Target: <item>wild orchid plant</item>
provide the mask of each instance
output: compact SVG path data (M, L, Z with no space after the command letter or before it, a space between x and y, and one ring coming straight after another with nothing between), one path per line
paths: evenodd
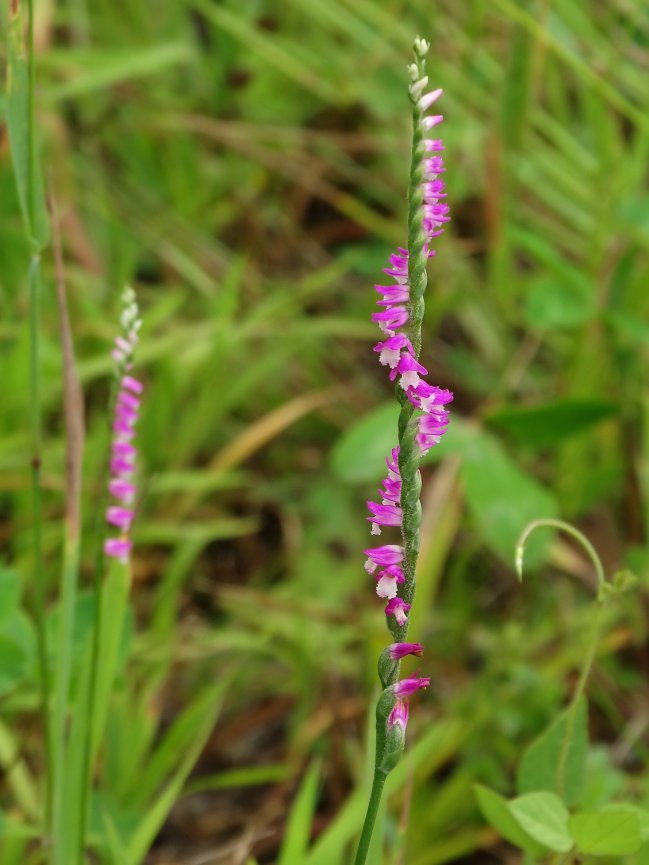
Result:
M124 291L121 324L122 332L116 339L112 355L115 365L115 381L119 384L115 405L108 490L111 496L119 504L111 504L106 511L106 519L109 526L119 529L120 533L117 537L109 537L104 544L104 554L117 558L123 563L127 563L132 546L129 533L134 514L132 506L136 490L133 481L136 453L133 441L143 387L142 383L130 374L134 352L138 341L138 333L141 326L135 294L130 287Z
M408 615L414 600L421 517L419 464L422 456L442 438L448 424L447 406L453 394L426 381L427 370L419 362L427 280L426 264L436 253L430 244L442 234L449 217L443 175L442 141L427 135L444 120L441 115L427 113L443 93L440 89L428 90L425 60L430 44L417 36L414 43L414 62L408 68L411 82L408 90L413 107L413 139L408 201L408 248L399 248L383 271L392 279L392 285L376 285L381 310L371 316L383 331L384 339L375 346L381 364L389 368L389 379L397 382L396 395L401 407L398 425L398 443L386 460L388 473L380 490L380 502L368 502L372 535L381 535L381 525L401 529L401 543L390 543L365 550L367 571L375 576L377 596L386 599L387 625L395 641L381 653L378 668L383 691L377 703L375 772L368 807L355 862L360 865L365 862L385 781L403 753L408 715L408 697L429 685L429 678L416 676L400 679L400 660L408 655L422 656L422 645L406 642L409 624Z

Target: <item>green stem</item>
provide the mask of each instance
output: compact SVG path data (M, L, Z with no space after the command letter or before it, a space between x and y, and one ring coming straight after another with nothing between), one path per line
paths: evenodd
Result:
M66 815L68 782L68 772L66 768L66 720L67 716L72 664L72 649L79 563L79 540L66 531L60 598L60 616L56 673L57 678L54 699L53 719L54 765L53 840L55 860L59 865L75 865L68 859L68 851Z
M35 61L34 38L34 21L33 0L28 0L28 30L27 34L28 66L27 111L27 122L28 126L27 139L28 156L27 181L27 206L32 245L37 246L36 234L37 192L36 138L35 123Z
M383 790L387 776L386 773L376 770L374 776L369 801L359 843L354 863L354 865L364 865L367 857L371 842L373 831L380 805Z
M561 746L557 766L557 788L560 796L564 794L566 764L579 704L585 694L585 690L596 655L599 643L602 613L604 601L598 600L595 608L595 612L592 618L586 658L581 671L577 685L569 706L566 718L566 727Z
M92 633L90 672L84 709L88 718L88 735L83 749L82 764L82 796L80 804L80 820L78 844L78 853L81 862L85 847L90 795L92 784L92 767L94 756L93 732L95 724L99 662L102 622L102 590L105 559L103 547L107 533L105 515L108 499L108 489L110 456L109 451L110 426L106 425L107 435L105 446L106 457L101 479L101 491L95 516L95 562L93 584L95 607L94 627ZM109 425L113 419L118 390L119 378L116 373L112 379L108 405Z
M41 429L40 368L40 255L34 254L31 259L28 277L30 304L30 408L31 446L32 529L35 587L35 613L40 687L41 719L45 744L46 769L45 788L45 825L49 826L52 811L53 755L52 733L49 717L49 689L48 656L46 629L46 581L42 541Z

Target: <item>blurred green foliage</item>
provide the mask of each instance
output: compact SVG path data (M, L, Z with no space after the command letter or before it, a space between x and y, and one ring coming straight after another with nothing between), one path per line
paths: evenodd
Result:
M508 793L522 749L549 724L570 692L590 614L580 582L593 584L588 567L572 546L547 534L529 554L537 572L521 590L512 572L515 537L531 518L560 515L582 526L611 568L632 565L640 574L639 594L615 599L590 692L593 738L607 753L601 783L646 804L646 610L649 516L649 402L646 383L649 340L649 89L649 10L630 0L474 0L284 0L160 0L157 4L38 0L36 10L38 128L44 174L62 215L69 301L86 404L83 581L90 582L90 556L107 434L105 410L120 292L127 280L136 287L145 319L138 371L147 384L139 434L141 487L131 616L91 822L104 862L140 862L170 811L149 865L239 841L257 863L282 861L306 846L303 822L314 814L308 865L344 863L362 818L366 766L365 717L371 705L375 660L388 635L361 560L367 537L364 504L384 471L382 456L392 446L390 393L370 351L377 334L368 319L387 254L404 239L410 128L405 67L416 32L432 40L432 83L444 87L446 179L453 220L431 265L423 358L433 381L456 392L451 428L424 471L424 543L413 631L428 647L421 672L433 678L430 696L412 708L407 757L389 779L385 863L436 865L484 851L507 855L499 839L485 826L471 791L478 782ZM0 532L5 563L0 591L12 618L0 614L0 764L3 769L0 863L38 862L29 831L37 818L42 747L35 718L33 594L29 491L27 257L7 134L0 135L0 414ZM64 470L59 337L50 255L43 260L44 545L53 601L61 554ZM408 831L396 815L408 806Z

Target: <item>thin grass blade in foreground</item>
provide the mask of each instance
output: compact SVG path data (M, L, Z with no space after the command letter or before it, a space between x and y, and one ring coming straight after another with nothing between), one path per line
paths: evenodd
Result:
M429 91L425 65L429 44L418 36L414 44L415 61L409 68L411 83L409 90L413 108L413 142L409 189L408 246L390 257L390 267L383 271L395 281L391 286L375 285L382 298L377 304L383 309L372 317L380 326L386 338L375 346L381 364L390 367L390 380L397 380L396 393L401 408L398 425L398 444L387 459L388 474L380 491L381 503L368 502L373 534L381 534L380 526L401 527L401 544L386 544L367 550L366 570L377 577L377 596L387 599L388 627L395 641L383 651L379 659L379 675L384 689L377 703L375 773L355 864L362 865L366 860L386 778L399 760L404 748L410 696L429 684L429 678L415 676L399 680L401 659L409 655L422 655L423 646L406 642L409 622L407 615L414 601L421 515L419 463L422 455L440 441L448 422L446 406L453 398L450 392L431 385L423 378L428 372L419 362L427 280L426 263L435 253L429 244L440 235L449 218L443 179L442 141L425 137L444 118L426 113L441 95L441 90Z
M63 393L66 439L66 509L60 595L60 612L54 678L54 700L52 712L53 757L54 761L52 825L53 858L55 862L71 863L68 845L73 841L70 834L72 808L69 799L68 735L66 731L72 675L72 664L81 539L81 487L84 441L84 406L82 390L77 373L72 336L67 307L64 266L58 218L52 198L50 202L53 232L53 243L56 271L56 290L60 321L61 348L63 357Z
M35 607L41 712L46 761L44 807L44 825L49 825L52 804L54 748L49 713L50 694L47 657L48 653L45 616L45 571L42 537L42 484L41 480L42 438L40 313L41 283L41 254L48 241L48 224L42 180L37 154L34 108L35 92L34 17L33 0L28 0L26 22L22 2L14 0L10 5L7 51L6 120L14 174L27 238L31 253L28 272L29 314L29 391L31 439L32 537L34 563Z

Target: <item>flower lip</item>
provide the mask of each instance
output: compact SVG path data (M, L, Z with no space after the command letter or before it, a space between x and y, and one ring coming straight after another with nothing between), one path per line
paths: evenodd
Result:
M408 703L398 698L388 717L387 723L388 727L400 726L404 731L407 725L409 713L409 708Z
M403 626L407 620L407 612L411 609L411 605L406 603L403 599L396 597L389 600L386 606L385 611L386 616L393 615L398 625Z

